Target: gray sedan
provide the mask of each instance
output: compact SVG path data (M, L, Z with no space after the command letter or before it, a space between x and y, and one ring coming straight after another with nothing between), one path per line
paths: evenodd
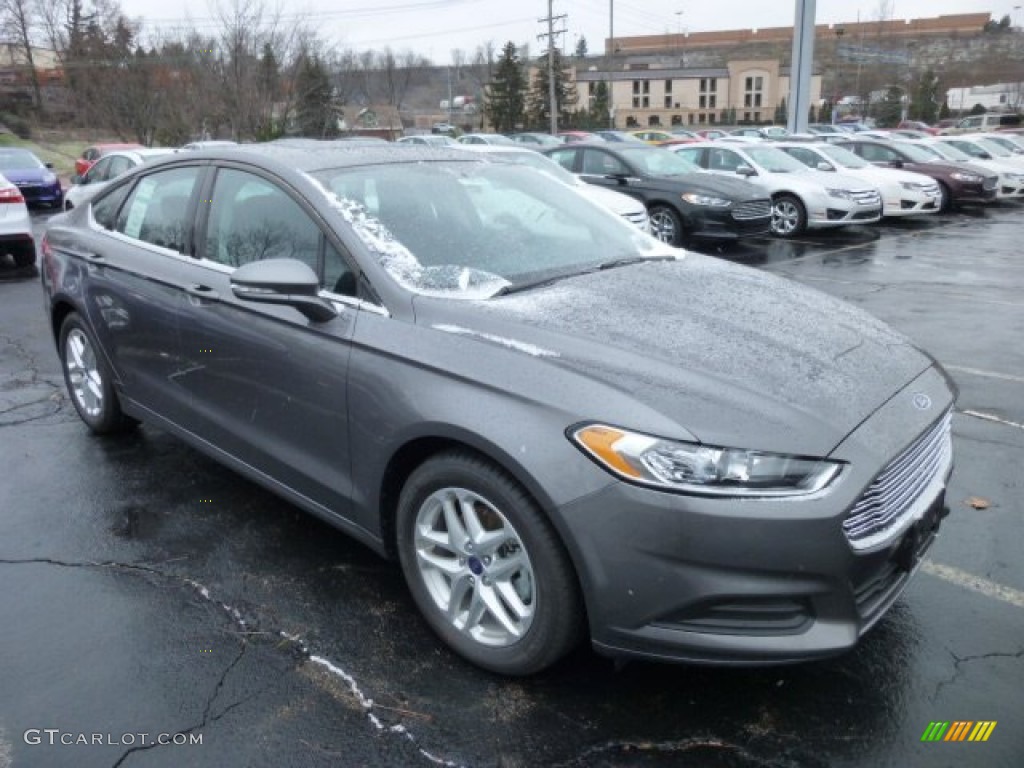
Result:
M586 635L600 653L725 664L779 663L829 656L850 649L896 600L939 530L951 463L950 418L954 389L941 368L910 341L858 309L781 279L666 246L533 170L432 148L284 146L205 149L143 166L114 181L88 203L53 220L41 249L46 305L71 400L85 424L97 433L116 433L143 422L159 427L399 562L413 598L432 628L454 651L486 669L519 676L553 664Z

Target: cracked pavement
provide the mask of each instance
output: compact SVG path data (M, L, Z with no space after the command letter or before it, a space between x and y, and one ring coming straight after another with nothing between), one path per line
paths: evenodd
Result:
M471 668L444 650L417 615L396 567L151 427L113 441L90 437L71 409L42 307L38 278L0 265L0 457L6 470L0 499L0 767L275 766L677 766L1019 766L1024 752L1021 706L1024 683L1024 609L931 573L919 573L906 594L854 652L833 660L769 669L725 669L633 663L621 667L582 648L544 676L506 681ZM846 298L887 320L949 365L962 392L954 425L957 465L947 497L953 512L929 556L933 561L1024 593L1024 506L1019 477L1024 458L1024 425L1024 263L1020 262L1021 207L1001 207L933 222L910 222L830 233L800 242L773 241L727 251L725 255ZM933 720L996 720L999 724L986 744L921 744L920 735ZM74 745L25 743L27 729L57 729L62 734L136 735L133 743ZM140 744L142 733L201 735L202 745ZM974 496L992 501L979 511L964 502ZM997 422L964 415L963 410L992 415Z

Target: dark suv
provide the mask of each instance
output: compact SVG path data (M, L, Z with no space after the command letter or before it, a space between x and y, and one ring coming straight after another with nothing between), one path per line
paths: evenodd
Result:
M883 167L898 168L926 175L938 182L941 194L940 211L949 211L953 206L965 203L987 203L996 200L998 176L986 169L966 163L951 163L935 159L933 155L908 142L859 139L855 138L840 144L871 163Z

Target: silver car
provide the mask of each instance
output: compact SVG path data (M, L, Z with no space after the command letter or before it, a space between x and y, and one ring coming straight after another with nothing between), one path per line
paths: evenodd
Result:
M770 664L830 656L850 649L899 597L939 530L952 460L950 430L954 385L934 360L906 338L853 306L768 274L668 247L531 169L434 148L250 146L185 153L138 168L51 224L41 249L46 307L71 400L85 424L99 434L146 425L164 430L400 563L413 600L441 639L469 661L501 674L526 675L550 666L586 636L600 653L719 664Z

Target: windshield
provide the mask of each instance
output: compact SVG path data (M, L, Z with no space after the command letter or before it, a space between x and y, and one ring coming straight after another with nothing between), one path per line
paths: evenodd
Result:
M1001 145L997 142L987 138L979 138L976 143L995 157L1012 157L1013 153Z
M893 142L893 146L895 146L912 162L934 162L937 158L923 150L921 146L905 142Z
M756 164L769 173L781 173L804 172L809 170L804 164L777 148L769 147L748 146L743 149Z
M442 161L351 167L318 171L310 177L397 283L414 293L456 299L485 299L507 288L584 272L622 259L675 257L681 253L642 233L630 223L533 170L506 163Z
M971 157L957 148L944 142L936 142L925 145L920 145L920 149L933 153L939 159L961 162L971 161Z
M699 172L699 167L676 154L661 148L644 146L619 149L620 154L633 165L649 175L657 177L665 177Z
M489 159L501 162L507 162L534 168L556 178L563 183L573 186L578 186L585 183L578 180L575 176L552 159L531 150L518 151L482 153Z
M844 148L831 145L819 147L819 151L826 156L842 167L855 169L866 168L870 167L870 164L852 152Z
M0 170L18 170L37 169L46 167L31 153L24 150L5 150L0 153Z

